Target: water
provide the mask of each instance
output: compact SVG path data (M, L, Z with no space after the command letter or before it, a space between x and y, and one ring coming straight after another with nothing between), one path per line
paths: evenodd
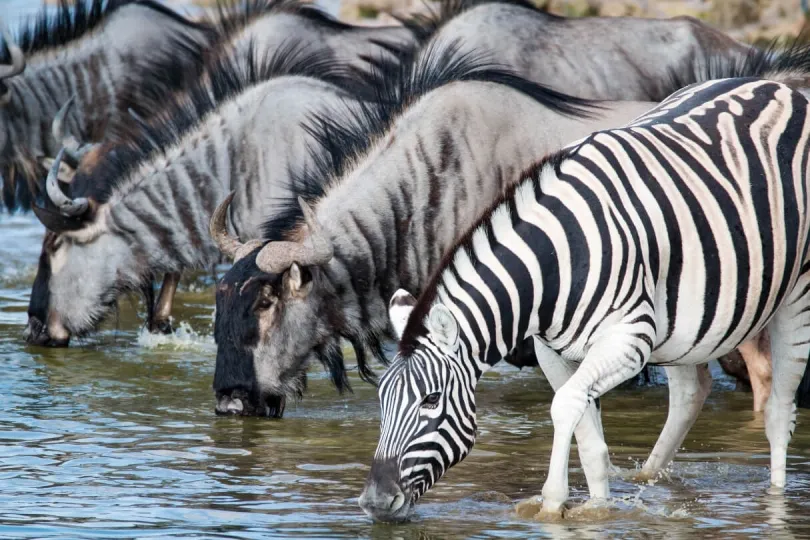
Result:
M761 416L750 412L750 395L730 391L728 382L719 381L667 478L653 485L634 482L631 477L652 447L666 414L666 388L656 387L616 391L603 399L605 432L617 472L611 480L613 498L605 510L572 511L562 523L542 523L517 516L514 504L539 493L547 471L552 432L549 417L550 389L538 373L504 367L486 375L478 390L480 439L471 456L447 475L420 503L413 522L403 525L373 525L355 505L378 437L378 413L374 389L352 376L355 395L338 396L326 378L314 373L304 402L289 408L284 420L214 417L211 387L215 350L211 336L212 290L210 279L201 276L183 285L179 297L181 330L176 336L158 338L142 333L138 302L122 301L120 314L97 335L67 349L52 350L28 347L20 339L43 230L33 217L0 215L0 397L0 538L234 537L419 538L666 536L683 537L694 534L799 537L810 535L810 436L807 411L801 411L788 462L788 485L784 495L768 495L768 449ZM574 454L571 478L573 504L580 506L587 496L584 479ZM31 9L28 0L0 0L3 15Z

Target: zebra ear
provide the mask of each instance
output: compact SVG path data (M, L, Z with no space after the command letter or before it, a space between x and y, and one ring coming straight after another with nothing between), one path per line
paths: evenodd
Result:
M459 337L459 329L457 321L448 308L441 303L437 303L432 307L428 316L428 329L436 342L448 349L453 349Z
M407 324L408 319L416 303L416 298L407 291L403 289L398 289L391 298L389 305L389 318L394 329L397 340L400 340Z

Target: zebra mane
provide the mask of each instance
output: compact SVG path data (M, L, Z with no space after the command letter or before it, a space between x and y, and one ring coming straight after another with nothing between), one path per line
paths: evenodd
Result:
M403 17L393 15L396 19L409 29L420 42L426 42L451 20L457 16L469 10L478 6L491 3L508 4L521 7L556 18L558 17L549 13L546 5L539 7L529 0L440 0L438 10L425 3L427 13L418 13Z
M300 0L229 0L221 2L217 5L216 16L207 18L208 22L215 28L222 37L227 38L233 36L258 19L272 13L284 13L296 15L307 19L315 23L338 31L352 29L354 26L338 21L314 5Z
M314 78L334 84L346 89L357 85L356 80L349 77L347 68L335 62L331 54L320 52L306 52L306 43L288 41L269 56L260 55L252 42L246 54L223 52L209 60L202 76L182 92L175 93L165 107L145 120L138 118L121 126L115 138L95 149L84 158L71 185L73 196L91 197L99 203L106 201L129 181L129 175L141 165L165 153L205 119L207 115L248 89L277 77L288 76L301 76Z
M692 62L680 71L672 71L667 95L692 84L705 82L716 79L752 77L766 78L780 82L784 79L802 78L806 88L810 89L810 44L807 40L809 32L790 40L774 39L764 48L752 48L745 57L731 61L719 54L709 56L706 62L695 66Z
M194 24L167 7L153 0L92 0L89 4L84 0L59 0L54 12L45 6L38 14L24 19L16 32L15 40L17 45L27 54L37 53L48 49L60 47L83 37L99 26L105 18L123 6L135 4L154 10L183 24ZM0 63L7 63L11 60L5 42L0 41Z
M448 269L459 277L453 264L457 251L463 248L475 265L478 261L472 249L473 235L480 229L484 229L490 241L495 242L494 231L491 225L491 219L494 212L505 206L513 218L518 218L515 202L515 192L530 181L538 198L541 192L540 185L541 172L548 167L553 168L558 174L562 161L578 148L566 148L547 155L522 172L503 192L456 241L454 245L448 249L420 295L409 316L399 344L399 354L406 358L410 356L419 345L418 338L425 336L428 332L424 322L438 295L438 287L444 272Z
M268 241L281 240L303 220L302 212L297 200L299 196L311 204L326 195L327 190L347 175L379 140L383 139L406 110L426 94L453 82L468 81L489 82L503 85L523 93L549 109L565 114L584 118L599 107L597 102L566 95L523 78L504 66L490 62L486 55L460 51L460 43L430 43L414 57L399 64L392 62L378 62L369 78L368 86L375 94L367 101L361 104L354 118L337 120L338 114L312 115L306 128L317 142L311 152L312 168L291 171L291 196L277 201L273 215L263 225L263 238Z

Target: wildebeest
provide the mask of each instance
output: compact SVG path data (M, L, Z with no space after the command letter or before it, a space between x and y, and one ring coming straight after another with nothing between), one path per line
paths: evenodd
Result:
M54 14L44 10L36 17L22 23L15 39L5 30L0 48L0 175L3 179L3 201L8 210L29 208L36 186L45 176L44 158L55 156L63 141L52 138L52 123L59 110L72 98L73 104L62 122L64 130L81 141L99 141L105 136L109 126L116 123L130 106L137 110L143 99L167 92L180 84L187 67L198 64L204 47L212 36L206 26L189 21L168 8L150 0L94 0L89 4L83 0L72 2L61 0ZM165 70L170 75L151 80L147 87L152 94L145 96L143 82L152 73L162 69L170 51L172 70Z
M262 219L271 211L270 200L287 194L290 168L306 165L319 155L315 139L308 133L305 120L312 114L329 110L339 120L355 104L349 91L355 83L329 54L300 52L305 47L293 41L268 58L252 54L224 55L211 59L204 73L191 88L174 96L172 104L148 120L134 121L118 141L106 143L86 155L67 191L56 179L57 160L48 178L46 206L33 209L48 231L31 297L26 338L32 344L66 346L71 336L85 334L96 328L122 292L144 290L152 328L166 326L179 271L209 266L219 255L207 232L211 212L227 190L236 190L234 228L248 238L258 236ZM151 305L152 280L165 273L168 278L156 310Z
M339 391L348 387L339 340L343 338L354 346L362 378L372 378L367 365L369 353L384 362L380 341L391 336L387 313L388 299L397 288L411 286L418 290L458 233L495 197L532 154L553 151L599 127L627 121L653 105L648 103L605 103L601 111L587 106L587 102L547 89L450 46L430 46L398 76L390 76L379 106L344 125L324 121L335 136L331 162L317 170L306 172L312 180L301 184L327 187L320 193L309 191L305 195L315 212L307 223L289 228L294 216L302 217L298 203L293 200L287 212L270 218L266 228L266 246L247 248L218 284L215 331L218 348L214 385L219 413L282 415L286 398L301 396L309 364L318 360L328 368ZM332 246L334 257L313 260L308 246L313 236ZM240 243L232 239L222 251L231 256Z
M675 71L688 80L704 73L706 66L742 61L753 50L751 46L738 42L720 31L694 18L649 19L629 17L598 17L566 18L547 13L525 0L448 0L440 3L438 10L400 20L422 40L437 42L461 42L461 51L492 51L495 59L528 79L568 94L589 99L659 101L683 85L671 77Z

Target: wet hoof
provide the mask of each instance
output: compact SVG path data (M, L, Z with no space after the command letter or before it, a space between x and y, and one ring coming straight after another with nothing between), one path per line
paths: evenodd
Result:
M558 522L563 520L567 509L565 504L559 506L555 509L544 506L541 497L535 497L518 503L515 507L516 514L521 518L530 519L543 522Z
M149 329L150 333L157 334L169 335L173 333L173 328L171 324L171 319L167 320L159 320L155 321L151 324Z
M648 470L642 469L634 474L630 477L631 481L638 483L654 483L664 478L669 478L664 470Z

